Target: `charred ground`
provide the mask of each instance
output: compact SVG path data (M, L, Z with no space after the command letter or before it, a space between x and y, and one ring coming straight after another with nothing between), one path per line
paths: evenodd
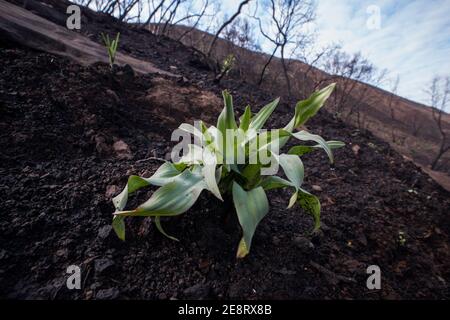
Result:
M201 118L212 124L222 107L220 97L221 89L228 88L234 96L237 113L241 114L247 102L257 109L273 98L238 79L228 79L219 86L213 82L215 76L197 53L167 38L156 38L146 31L129 29L108 19L91 15L88 32L94 40L101 31L122 32L121 50L181 76L176 78L155 75L135 76L124 68L113 76L106 64L83 67L62 58L22 47L5 39L1 40L0 98L0 189L5 198L0 227L0 297L59 299L105 299L118 298L157 299L180 298L209 299L359 298L364 299L449 298L450 265L449 234L449 194L412 163L406 161L382 141L336 120L324 110L307 125L308 129L325 137L345 141L347 147L336 151L336 164L332 169L323 154L316 153L304 157L307 190L314 188L322 203L322 230L316 234L309 234L313 222L298 208L286 210L288 195L282 192L269 193L271 211L258 227L249 257L238 262L233 255L240 233L236 219L212 197L204 193L195 206L184 215L163 221L167 231L181 239L179 243L168 240L158 233L149 219L127 219L127 242L120 242L110 228L113 209L111 199L124 185L129 174L151 175L159 164L145 159L151 156L164 157L171 147L170 134L177 124ZM382 272L382 290L373 292L366 288L366 267L373 264L380 265ZM66 268L74 263L82 268L82 290L66 290ZM288 122L293 112L293 106L283 102L272 118L271 127L278 127ZM134 205L152 194L150 190L138 193ZM403 246L398 242L399 232L404 232L407 240Z

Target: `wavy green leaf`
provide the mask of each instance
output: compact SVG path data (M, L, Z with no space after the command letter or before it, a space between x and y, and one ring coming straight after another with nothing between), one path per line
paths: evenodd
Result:
M319 229L321 224L320 221L321 207L319 199L317 197L302 189L301 188L298 192L298 201L301 207L309 214L314 218L314 230L318 230Z
M149 179L147 178L142 178L138 176L134 175L131 175L128 179L127 185L125 187L120 194L113 198L112 200L115 207L117 211L123 210L125 207L128 200L128 195L133 193L139 189L147 186L150 185Z
M264 125L273 112L277 106L279 102L280 98L278 98L273 101L262 108L256 115L252 120L249 127L257 131L261 129Z
M257 184L261 176L261 165L259 164L248 164L244 169L242 172L242 176L246 178L247 182L247 186L249 187L253 186Z
M253 236L257 226L268 212L269 206L267 198L263 188L261 187L256 188L246 192L240 185L235 182L234 181L232 189L233 199L239 221L243 231L243 236L238 248L237 255L238 258L243 258L249 253Z
M335 162L334 161L333 154L331 149L323 138L318 135L315 135L303 130L302 131L292 134L292 136L299 140L304 141L312 141L317 142L320 146L327 154L331 163Z
M188 210L195 202L200 194L206 187L203 177L199 172L192 172L189 170L185 170L184 172L171 182L161 187L156 191L153 194L150 199L134 210L124 211L119 211L115 212L115 215L126 216L172 216L181 214Z
M300 156L301 156L323 147L319 144L312 146L297 145L289 149L288 154L292 154ZM331 150L340 148L344 146L346 144L340 141L327 141L326 143Z
M224 104L225 106L218 118L217 125L217 129L221 132L224 137L225 135L226 129L237 129L237 125L235 119L232 96L227 92L229 91L224 90L223 93Z
M313 116L317 113L324 104L333 91L335 87L335 83L333 83L323 89L312 94L308 99L298 102L295 109L294 117L290 121L283 129L287 131L293 133L294 129L298 128L303 125ZM290 137L286 137L280 140L280 147L282 147L286 144Z
M304 167L302 162L300 158L295 155L282 154L277 158L287 178L291 181L293 185L299 188L303 184L304 176Z
M269 190L282 188L289 187L295 187L292 183L292 182L286 180L280 177L276 176L270 176L262 180L258 186L262 187L263 189L267 191Z
M203 157L203 166L202 171L206 185L208 190L212 193L219 199L223 201L218 185L216 178L216 165L217 165L215 156L208 148L204 148Z
M179 171L174 164L167 162L166 162L158 168L158 169L150 178L146 179L143 180L145 180L151 184L157 186L162 186L170 182L171 182L178 176L183 172Z
M114 216L113 219L112 225L113 229L120 240L125 241L125 228L124 217L118 216Z

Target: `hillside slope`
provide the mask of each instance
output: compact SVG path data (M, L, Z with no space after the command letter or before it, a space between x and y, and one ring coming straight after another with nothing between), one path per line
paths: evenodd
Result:
M312 132L347 142L346 147L336 151L336 165L331 168L322 152L305 156L305 188L316 191L322 203L323 226L320 232L311 235L312 220L297 207L291 210L285 209L289 196L283 192L269 193L271 211L259 226L248 258L236 262L234 251L241 235L237 221L224 206L207 193L203 194L196 205L184 215L163 221L166 230L182 240L174 243L160 235L149 219L128 219L128 241L120 242L110 228L113 209L111 198L122 188L130 174L151 175L159 164L147 158L152 156L163 157L174 144L169 136L179 123L201 118L213 124L222 107L221 90L227 87L233 95L238 116L248 102L256 110L275 97L249 84L229 77L219 86L214 81L214 76L195 51L167 38L158 38L146 31L132 29L109 18L90 12L83 33L99 43L99 32L122 32L120 51L141 60L151 62L162 70L176 72L182 79L163 75L131 75L123 71L113 76L105 63L82 66L65 58L27 48L0 36L0 145L0 188L5 198L0 228L0 297L55 299L165 299L174 298L209 299L328 299L332 298L351 299L450 299L449 194L411 162L406 161L385 142L333 118L325 109L306 126ZM369 291L366 287L366 267L373 264L379 265L383 274L381 291ZM66 290L66 267L75 264L82 268L82 290ZM294 106L283 101L268 124L272 127L280 127L292 117ZM138 192L134 205L147 199L152 190ZM53 1L54 6L61 9L63 1ZM398 241L401 231L407 242Z
M361 107L361 118L364 119L365 125L373 134L391 144L394 149L413 160L421 166L429 166L437 153L440 136L438 129L433 119L431 110L428 106L394 95L393 101L394 119L392 119L389 104L391 93L368 84L357 82L356 87L352 92L353 100L358 101L360 93L364 92L364 97L375 102ZM212 55L221 62L230 52L236 56L238 76L254 83L258 78L263 66L269 58L267 54L251 51L244 48L240 48L228 41L219 39ZM331 77L326 72L296 60L289 60L289 73L294 95L302 97L313 90L312 85ZM182 42L188 46L194 47L201 51L206 52L209 44L213 36L200 30L193 30L184 26L172 26L169 30L168 35L176 40L187 31L191 31L182 38ZM282 70L281 60L275 57L269 67L262 88L273 92L284 92L286 87ZM441 161L440 171L450 174L450 154L446 154ZM450 132L450 115L443 116L445 128ZM352 118L345 120L356 126L356 119ZM450 176L441 174L442 178L449 180L448 186L450 189ZM339 90L339 80L333 80L338 82L337 90ZM349 103L353 103L350 98Z

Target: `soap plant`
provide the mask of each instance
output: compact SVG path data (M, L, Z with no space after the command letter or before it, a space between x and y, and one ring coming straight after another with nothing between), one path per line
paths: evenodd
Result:
M103 42L104 46L106 47L109 59L109 63L111 68L112 69L114 65L119 41L120 37L120 33L121 32L117 33L116 38L111 40L108 34L101 33L101 35Z
M328 141L304 130L296 131L318 112L332 92L336 85L332 84L313 94L307 99L297 103L293 117L285 127L265 132L262 128L277 106L280 99L275 100L262 108L255 116L248 105L239 120L239 125L235 119L232 97L227 91L223 91L224 107L218 118L216 126L208 126L202 121L196 126L184 123L178 129L197 138L197 143L189 145L189 151L180 158L163 164L159 168L151 177L147 178L132 175L122 192L112 200L116 209L113 219L113 228L120 239L125 240L125 218L135 216L154 217L154 224L160 232L173 240L178 240L167 234L162 228L160 218L180 215L191 208L203 190L207 190L220 200L232 201L242 230L242 237L237 249L237 258L245 257L250 251L252 238L259 223L269 211L269 203L265 192L273 189L286 188L292 190L288 208L298 204L304 212L312 216L315 230L320 227L320 203L318 198L303 188L304 174L304 167L300 156L322 148L333 163L332 149L342 147L344 143L337 141ZM125 209L129 195L140 189L150 185L159 187L146 202L134 209ZM314 143L296 145L290 148L286 154L277 152L291 139ZM282 169L285 177L276 176L270 169L273 165Z

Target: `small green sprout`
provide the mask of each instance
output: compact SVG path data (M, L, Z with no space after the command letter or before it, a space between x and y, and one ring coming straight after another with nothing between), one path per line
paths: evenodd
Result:
M104 35L106 34L101 33L101 35L104 45L106 48L108 53L109 59L110 67L113 68L117 51L120 36L120 32L117 34L115 39L111 40L108 34Z
M405 246L406 242L407 241L405 232L401 231L399 231L398 234L398 239L397 239L400 246Z
M224 60L222 66L222 70L220 71L228 75L229 71L233 68L235 62L235 58L233 54L229 54Z
M184 123L179 126L179 130L196 138L201 142L187 145L188 152L178 159L165 163L149 178L145 178L133 175L129 177L127 184L121 193L112 200L116 209L113 219L113 228L120 239L125 240L125 218L136 216L154 217L155 225L160 232L171 239L178 240L165 232L161 225L161 217L177 216L189 210L197 200L201 192L206 189L220 200L231 198L242 230L242 236L237 251L237 258L243 258L250 252L251 242L257 226L269 211L269 203L265 192L280 188L289 188L293 191L289 200L288 209L298 204L305 212L313 217L315 231L320 227L320 203L318 198L303 188L304 167L300 157L315 150L324 149L331 163L333 160L332 149L343 147L344 143L337 141L326 141L322 138L304 130L296 131L318 112L333 91L335 85L333 84L313 94L307 99L297 103L293 118L282 128L269 131L262 129L278 104L279 98L266 105L255 116L247 106L237 125L234 112L232 97L227 91L223 91L224 107L218 118L216 126L207 126L203 121L197 126ZM140 189L149 185L160 186L148 200L135 209L125 210L129 195ZM299 145L291 147L287 153L277 153L292 138L303 142L312 141L313 145ZM285 178L277 176L278 168L282 168Z
M217 75L216 80L218 82L220 82L222 78L228 74L232 69L234 65L235 61L235 58L233 54L229 54L224 60L221 67L220 73Z

